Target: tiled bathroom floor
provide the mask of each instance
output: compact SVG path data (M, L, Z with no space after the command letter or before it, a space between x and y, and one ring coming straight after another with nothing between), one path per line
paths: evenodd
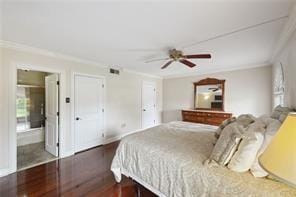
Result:
M40 142L42 143L36 143L17 147L17 168L18 170L26 168L34 165L52 160L56 158L56 157L49 153L45 150L45 146L44 142Z

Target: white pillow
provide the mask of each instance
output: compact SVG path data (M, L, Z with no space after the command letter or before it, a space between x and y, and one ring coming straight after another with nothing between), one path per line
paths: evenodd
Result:
M264 137L262 132L261 131L257 131L255 132L250 130L246 133L246 137L242 140L239 146L237 151L232 158L229 164L228 163L228 168L234 171L239 172L245 172L249 170L254 162L256 158L258 151L262 145Z
M275 119L269 118L270 119L265 119L267 126L266 131L264 135L264 140L259 150L256 158L250 170L254 177L264 177L268 175L268 174L260 165L258 160L260 156L265 150L269 144L276 133L279 129L281 125L281 122Z

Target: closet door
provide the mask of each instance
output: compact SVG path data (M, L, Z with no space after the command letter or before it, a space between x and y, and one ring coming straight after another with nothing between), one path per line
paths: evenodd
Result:
M144 81L142 85L142 127L143 129L155 126L156 124L156 114L157 116L156 107L156 86L154 83L150 82L146 82Z
M75 110L75 151L77 152L96 146L103 144L104 132L104 110L103 106L104 102L104 82L103 78L92 77L88 76L79 75L75 75L74 79L75 83L75 102L74 106Z

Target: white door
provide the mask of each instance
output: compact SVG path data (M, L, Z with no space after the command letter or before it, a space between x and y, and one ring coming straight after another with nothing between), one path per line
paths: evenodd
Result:
M59 120L59 94L58 75L56 74L51 74L53 75L46 76L45 79L45 106L46 111L45 132L45 148L48 152L57 157L58 155L58 142Z
M147 128L152 127L156 125L156 88L154 83L148 82L143 82L142 87L142 128Z
M75 150L76 152L84 150L102 144L104 136L104 110L103 106L104 92L104 80L101 78L91 77L79 75L75 75L74 82L75 80L75 113Z

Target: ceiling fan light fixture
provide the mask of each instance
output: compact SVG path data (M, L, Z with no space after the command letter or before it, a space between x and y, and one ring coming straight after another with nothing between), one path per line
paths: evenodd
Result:
M169 54L170 58L175 60L176 61L183 57L183 52L179 50L173 49L169 51Z
M168 52L169 58L168 56L167 60L170 60L164 64L161 68L162 69L164 69L168 67L172 62L177 61L191 68L196 66L197 65L192 62L187 60L190 59L209 59L211 58L211 54L197 54L187 55L183 55L183 52L174 48L174 49L169 50L169 54ZM147 63L155 61L166 60L164 59L156 59L158 60L153 60L147 61Z

